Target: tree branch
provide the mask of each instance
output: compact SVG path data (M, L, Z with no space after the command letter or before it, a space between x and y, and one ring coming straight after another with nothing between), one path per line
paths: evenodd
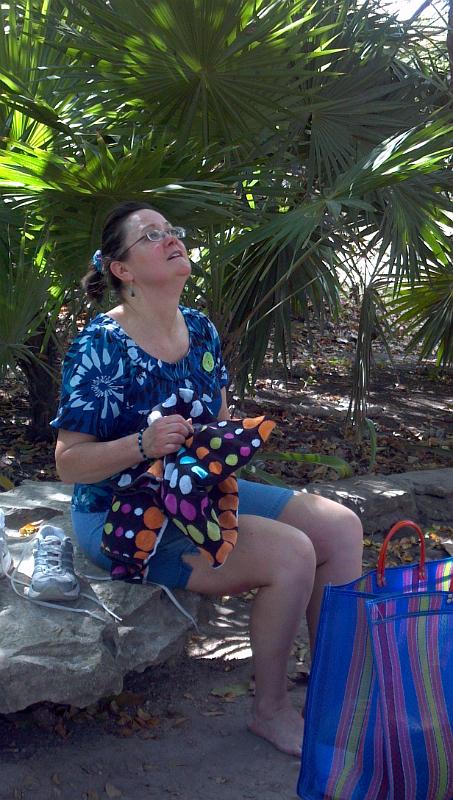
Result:
M433 0L424 0L424 1L420 6L408 20L406 20L404 24L409 25L411 25L421 14L425 9L431 5L432 1Z

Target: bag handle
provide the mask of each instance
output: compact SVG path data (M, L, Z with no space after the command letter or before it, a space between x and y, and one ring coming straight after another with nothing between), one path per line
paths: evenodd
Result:
M407 527L413 528L419 537L420 545L419 582L426 579L426 572L425 568L426 554L424 536L419 526L411 520L402 520L393 525L385 538L380 551L377 566L377 585L382 588L385 584L385 564L387 549L389 543L394 534L402 528Z

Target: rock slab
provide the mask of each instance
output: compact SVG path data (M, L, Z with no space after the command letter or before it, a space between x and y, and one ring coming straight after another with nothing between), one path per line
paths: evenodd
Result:
M100 613L102 621L64 610L44 609L17 596L6 579L0 581L0 713L14 712L44 700L84 707L105 696L121 692L125 674L161 663L183 649L191 624L176 608L159 588L101 581L105 574L86 560L75 543L75 563L77 574L95 576L89 580L81 580L83 591L97 597L123 619L118 624L86 598L80 598L79 606ZM330 483L311 484L304 489L333 499L350 507L361 517L366 535L386 531L396 521L406 517L422 524L453 521L453 469L409 472L392 476L368 475ZM5 510L8 543L16 564L24 547L17 528L28 522L51 521L71 535L70 510L71 487L59 483L26 481L20 487L0 495L0 506ZM210 606L197 595L179 590L174 594L195 619ZM33 563L30 549L19 569L30 575Z
M181 652L192 624L174 605L158 586L136 586L120 582L100 581L108 575L88 561L75 544L75 566L77 574L95 576L92 580L80 579L83 592L96 597L123 619L119 624L84 596L79 599L76 606L98 613L102 620L94 619L85 614L41 607L16 595L7 579L0 580L0 713L10 713L44 700L84 707L106 696L122 691L124 675L133 671L140 672ZM70 503L72 488L59 483L26 481L18 488L0 495L0 504L5 512L7 541L16 565L24 549L24 539L19 538L18 528L30 521L50 521L71 536ZM203 606L200 596L182 591L175 591L175 597L196 620ZM30 575L33 567L31 544L20 566L20 572Z

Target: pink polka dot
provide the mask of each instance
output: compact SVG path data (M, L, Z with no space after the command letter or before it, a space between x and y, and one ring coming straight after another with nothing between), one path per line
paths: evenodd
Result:
M251 451L250 447L243 446L240 448L240 452L241 456L245 457L249 456Z
M203 513L209 503L209 500L207 496L203 497L200 504L201 510Z
M224 439L234 439L234 434L232 433L226 433L225 432Z
M170 493L165 497L165 505L167 509L171 514L175 515L177 512L177 499L175 495Z
M191 520L191 521L195 519L197 514L196 509L192 504L185 500L182 500L180 506L180 510L185 519Z
M124 532L124 528L122 527L117 527L114 532L114 535L118 537L120 537L122 536Z
M132 508L130 504L128 503L126 503L121 506L121 512L125 514L129 513L130 512Z

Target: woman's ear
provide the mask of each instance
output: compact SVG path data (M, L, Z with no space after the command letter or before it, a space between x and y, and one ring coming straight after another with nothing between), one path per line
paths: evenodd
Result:
M126 263L118 260L113 260L115 261L110 262L109 268L113 275L123 282L128 283L132 281L133 277Z

